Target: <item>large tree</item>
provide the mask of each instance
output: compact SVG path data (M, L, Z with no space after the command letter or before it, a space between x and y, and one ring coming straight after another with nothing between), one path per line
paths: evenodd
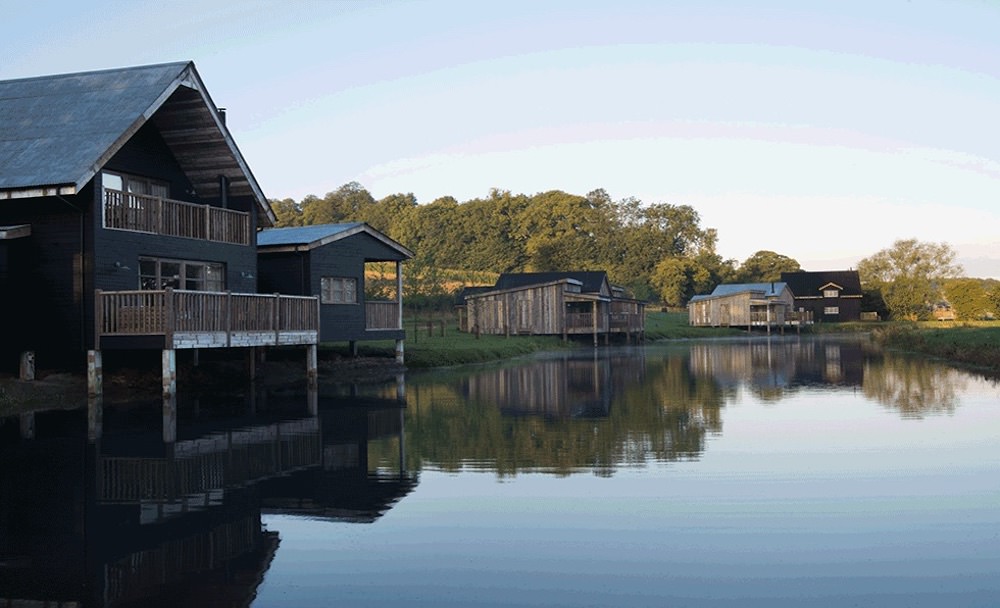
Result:
M931 305L939 299L943 280L961 275L963 269L955 263L956 252L946 243L934 243L922 242L915 239L898 240L890 247L860 261L857 270L864 288L880 295L884 301L892 318L915 320L928 317Z
M964 278L949 281L945 283L945 296L959 320L975 320L985 318L992 314L993 306L984 287L984 282L980 279Z
M781 272L793 272L801 270L801 266L795 259L769 250L759 250L744 261L737 270L735 280L741 283L754 283L774 281L780 280Z

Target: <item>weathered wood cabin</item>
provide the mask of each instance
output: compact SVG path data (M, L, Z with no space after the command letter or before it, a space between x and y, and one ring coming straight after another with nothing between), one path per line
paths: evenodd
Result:
M174 349L310 344L313 357L318 337L318 301L312 297L258 294L255 232L274 223L274 214L226 126L224 113L212 100L192 62L175 63L13 80L0 82L0 225L7 226L0 250L5 304L19 302L19 314L0 317L3 352L37 354L39 361L71 360L87 351L91 371L100 371L101 349L162 349L166 395L168 375L174 375ZM100 392L99 374L92 374L92 392Z
M626 297L624 290L609 283L606 272L600 271L569 272L503 273L491 289L468 291L460 311L460 327L467 332L500 335L561 335L565 340L571 335L592 335L595 345L601 335L607 342L611 335L621 335L630 338L642 339L645 327L644 302Z
M774 327L792 326L810 322L810 320L794 310L794 295L786 283L782 282L764 283L723 284L716 287L711 294L694 296L688 303L689 324L693 326L728 327L762 327L769 330Z
M413 257L411 251L366 223L351 223L268 229L257 234L259 279L261 290L318 297L320 302L320 341L348 341L354 351L357 341L392 339L397 341L397 357L402 358L404 334L402 322L402 262ZM393 299L369 298L366 294L366 263L395 262L395 286Z
M794 303L796 310L810 311L815 321L822 322L856 321L861 319L863 293L858 273L855 269L845 271L787 272L781 273L781 280L789 285L794 294Z

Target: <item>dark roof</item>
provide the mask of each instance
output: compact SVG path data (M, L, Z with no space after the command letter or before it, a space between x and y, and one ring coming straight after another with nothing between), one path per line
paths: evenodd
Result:
M267 229L257 233L257 248L263 252L283 250L309 250L358 234L367 234L399 253L402 257L407 259L412 258L414 254L408 249L384 234L363 222L328 224Z
M598 293L607 280L607 273L603 271L563 271L561 272L538 272L516 273L503 273L497 279L494 289L507 289L547 283L567 279L573 279L582 282L581 293Z
M231 196L253 196L267 225L275 219L267 201L227 129L222 116L208 94L192 62L186 61L163 64L0 81L0 199L77 193L146 122L153 123L198 192L205 197L218 196L219 174L228 177Z
M781 273L781 280L787 282L796 297L812 297L821 294L822 289L827 285L834 284L840 287L843 295L861 295L862 291L859 276L857 270L846 270L848 271L786 272Z

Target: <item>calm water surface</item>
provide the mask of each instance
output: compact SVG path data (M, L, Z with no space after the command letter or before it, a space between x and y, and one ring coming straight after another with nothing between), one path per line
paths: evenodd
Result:
M1 424L0 598L79 600L88 606L149 605L380 606L1000 606L1000 390L996 382L920 359L878 354L858 339L754 339L550 353L514 363L414 374L391 386L325 387L316 417L304 405L271 396L246 403L188 403L178 413L178 442L170 447L140 429L160 420L158 408L104 406L101 439L86 441L87 412L37 414L30 440L17 419Z

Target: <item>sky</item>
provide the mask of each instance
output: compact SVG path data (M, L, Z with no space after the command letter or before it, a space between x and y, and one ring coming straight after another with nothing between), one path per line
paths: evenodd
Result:
M527 194L556 190L582 195L601 187L615 200L633 197L648 203L691 205L699 214L702 227L718 230L718 253L741 262L759 249L793 257L807 270L844 269L906 237L952 246L969 277L1000 277L1000 0L813 0L533 1L161 0L157 2L94 0L87 2L0 0L0 80L192 59L216 104L227 109L227 126L269 199L318 197L356 180L377 199L396 193L413 193L421 204L449 195L461 201L487 196L492 188Z

